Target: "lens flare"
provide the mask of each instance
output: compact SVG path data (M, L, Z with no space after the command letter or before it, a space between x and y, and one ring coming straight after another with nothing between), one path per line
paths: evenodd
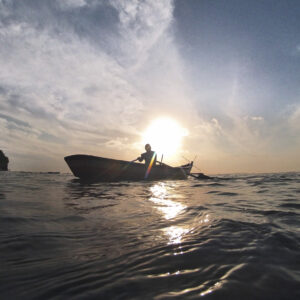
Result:
M147 179L151 170L155 159L156 153L155 151L152 157L149 165L145 174L145 179Z

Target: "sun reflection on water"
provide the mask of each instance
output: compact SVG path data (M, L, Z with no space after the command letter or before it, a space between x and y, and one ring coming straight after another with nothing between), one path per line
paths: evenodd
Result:
M186 210L187 206L180 202L186 197L181 193L177 191L180 190L175 188L177 187L168 183L160 182L155 184L150 187L151 195L149 199L153 204L153 206L167 222L166 226L161 230L168 239L168 244L181 244L184 237L189 234L193 234L194 230L199 226L208 225L211 221L211 217L209 214L205 214L198 218L194 219L192 223L190 217L187 221L184 217L183 212ZM178 225L178 218L181 214L182 225ZM176 221L176 224L173 222Z
M174 198L178 199L182 198L181 195L176 194L173 190L164 183L158 183L153 185L150 189L152 195L149 200L153 202L155 207L162 215L166 220L170 220L175 218L186 209L187 206L182 204L178 201L174 201L167 198ZM180 226L169 226L162 230L169 240L168 244L180 244L184 235L188 233L191 229Z
M173 196L166 186L165 183L154 184L150 189L152 196L150 197L150 201L151 201L155 204L155 208L161 212L166 220L168 220L174 218L180 214L186 207L186 206L179 202L167 199L168 197L172 197ZM175 196L178 198L178 195Z
M180 244L182 240L182 237L190 231L190 230L191 229L178 226L171 226L165 229L164 230L165 234L168 236L169 240L169 244Z

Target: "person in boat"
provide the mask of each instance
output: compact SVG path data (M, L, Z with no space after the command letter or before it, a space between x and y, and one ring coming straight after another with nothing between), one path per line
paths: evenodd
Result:
M156 152L151 150L151 148L150 144L146 144L145 147L146 152L141 154L141 156L136 159L139 160L141 163L144 159L145 160L145 164L146 168L148 167L151 162L152 158L153 160L153 165L155 165L157 160L157 157Z

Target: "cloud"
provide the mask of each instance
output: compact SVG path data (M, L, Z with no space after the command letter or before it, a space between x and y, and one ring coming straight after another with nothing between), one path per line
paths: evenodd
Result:
M265 119L263 117L259 116L254 116L250 117L251 120L256 121L262 121Z
M185 138L183 152L189 152L190 156L200 154L214 162L243 155L250 155L261 152L270 153L278 135L283 136L282 126L272 124L264 114L248 111L246 106L245 79L249 65L229 68L228 74L234 77L230 86L230 76L222 83L223 74L216 78L203 71L202 78L189 78L189 69L175 35L177 23L174 19L174 1L147 0L143 1L131 0L58 0L54 1L24 0L0 1L0 116L1 146L14 157L11 161L12 169L66 168L62 159L67 154L86 153L132 160L142 149L140 144L141 134L153 118L164 116L173 117L190 131L190 135ZM296 111L284 123L290 132L299 128L299 119Z
M28 128L32 127L29 124L29 123L22 121L10 116L3 114L0 113L0 118L5 120L9 123L13 123L14 125L22 127Z
M57 1L57 2L60 7L61 8L66 10L70 9L79 8L83 7L87 5L87 1L85 0L59 0L61 1Z
M297 131L299 134L300 130L300 105L294 105L290 107L290 113L288 118L288 122L290 126L293 131Z
M125 149L122 155L132 155L133 147L149 120L157 114L170 114L179 115L190 110L188 98L185 93L185 83L181 61L172 37L170 26L173 20L173 1L80 1L18 1L0 1L0 80L2 88L0 92L0 108L10 126L5 125L6 143L5 147L12 152L20 148L33 155L40 151L49 153L49 146L52 145L51 156L62 156L68 152L112 153L109 149L114 148L116 155L121 155L118 149ZM30 124L30 130L24 135L24 128L20 128L20 124ZM65 145L61 149L56 143Z
M121 38L122 45L121 47L125 56L123 59L123 63L132 64L133 68L139 67L149 57L152 48L163 38L167 38L169 37L166 32L172 20L173 4L171 0L163 1L132 1L112 0L111 4L115 7L118 12L119 18L119 31Z

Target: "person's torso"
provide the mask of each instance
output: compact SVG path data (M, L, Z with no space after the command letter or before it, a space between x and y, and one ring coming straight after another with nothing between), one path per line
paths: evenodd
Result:
M145 159L146 166L147 165L149 165L153 157L154 160L155 158L155 152L153 151L148 151L150 152L146 152L142 154L143 159Z

